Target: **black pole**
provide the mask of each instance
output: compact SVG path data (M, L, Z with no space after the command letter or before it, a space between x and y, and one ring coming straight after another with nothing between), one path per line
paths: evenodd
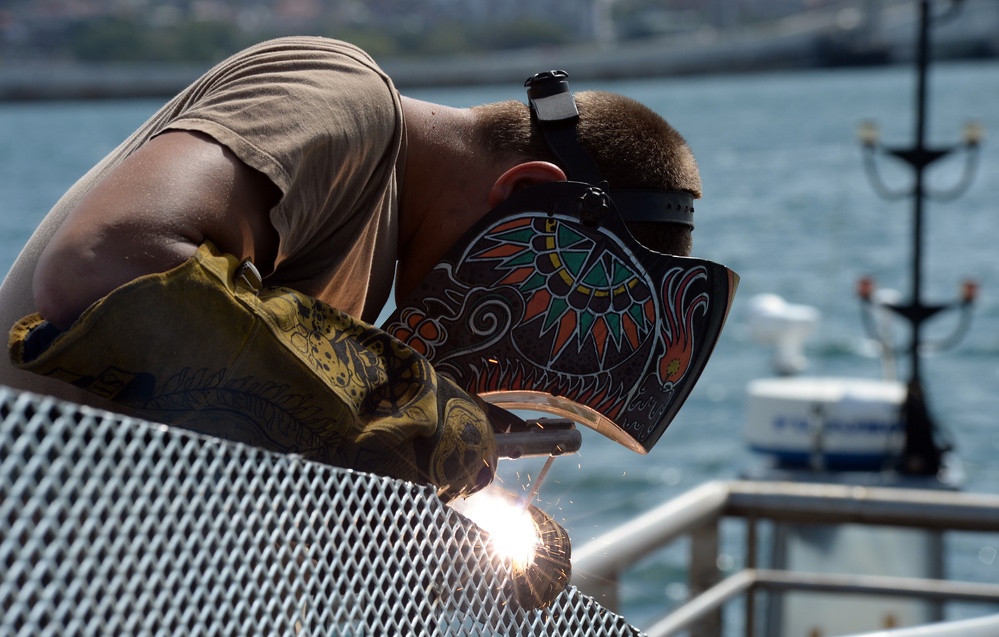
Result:
M889 308L911 324L910 359L910 373L905 402L902 409L902 422L905 428L905 442L898 469L904 473L920 475L937 475L942 465L942 456L946 448L937 441L936 428L927 408L921 372L922 323L941 311L947 309L948 305L924 304L922 298L924 207L928 194L924 174L927 167L952 152L955 148L929 148L926 143L927 77L930 60L930 31L933 18L931 0L919 0L916 48L916 100L915 139L913 145L906 148L884 148L886 152L910 165L914 172L914 185L910 195L913 199L912 254L912 297L904 304L886 304ZM953 14L963 0L950 0L949 14ZM966 293L962 303L966 310L973 297L973 293ZM965 144L966 150L974 150L978 142L969 138ZM876 141L865 141L868 150L873 152ZM872 180L875 174L871 168Z
M915 139L915 157L920 158L925 157L927 76L929 53L929 33L930 25L929 0L920 0L920 9L917 49L917 73ZM915 165L912 273L912 297L911 302L914 309L921 307L923 230L924 178L925 165L923 161L916 161ZM911 365L911 383L921 384L920 351L922 317L916 317L912 324L910 355Z
M934 432L935 428L926 405L920 365L921 325L928 316L926 307L921 302L922 272L924 181L924 171L927 165L937 157L932 157L925 146L926 124L927 76L929 57L930 0L920 0L917 48L917 72L915 142L910 161L915 169L913 216L912 294L909 308L911 325L910 370L911 374L902 413L906 429L905 444L899 470L904 473L920 475L935 475L940 471L942 451L936 442Z

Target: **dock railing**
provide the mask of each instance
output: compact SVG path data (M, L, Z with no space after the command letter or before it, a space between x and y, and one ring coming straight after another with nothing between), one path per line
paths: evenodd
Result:
M610 610L620 611L619 588L622 575L636 564L681 538L690 538L688 601L643 630L650 637L666 637L687 630L692 637L723 635L722 610L727 603L745 594L745 635L752 636L756 622L756 592L777 593L791 590L834 593L857 593L900 596L925 600L991 602L999 604L999 585L949 580L842 574L794 572L759 567L759 526L762 521L816 524L860 524L955 532L999 532L999 496L950 491L768 481L717 481L704 484L574 550L572 584ZM745 568L724 578L718 567L720 524L724 518L738 518L746 522Z

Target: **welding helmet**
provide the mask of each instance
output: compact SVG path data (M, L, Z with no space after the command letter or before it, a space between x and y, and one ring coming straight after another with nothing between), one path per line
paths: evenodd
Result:
M732 270L711 261L660 254L640 244L628 230L627 221L693 224L693 197L687 192L656 190L610 190L576 136L577 109L563 71L549 71L530 78L526 83L531 114L568 180L522 188L489 212L452 247L407 300L400 304L382 328L427 356L437 371L491 404L508 409L534 410L571 418L640 453L648 453L666 429L698 379L723 328L739 278Z

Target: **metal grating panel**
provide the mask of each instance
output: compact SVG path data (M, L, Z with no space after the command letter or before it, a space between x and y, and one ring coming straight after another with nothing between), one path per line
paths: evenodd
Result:
M638 631L570 586L544 611L515 609L507 566L491 556L487 534L443 503L431 491L408 483L330 467L0 387L0 634L5 635L311 635L373 636L394 635L637 635Z

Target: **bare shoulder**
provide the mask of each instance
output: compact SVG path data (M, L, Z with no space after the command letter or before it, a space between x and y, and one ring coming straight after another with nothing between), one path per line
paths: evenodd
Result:
M61 326L72 322L87 306L117 287L147 273L167 271L190 257L201 243L208 239L225 252L252 258L265 269L272 262L277 240L267 216L280 194L267 177L240 161L231 151L204 134L184 131L169 131L152 138L112 169L73 207L40 255L33 277L34 300L41 315Z

